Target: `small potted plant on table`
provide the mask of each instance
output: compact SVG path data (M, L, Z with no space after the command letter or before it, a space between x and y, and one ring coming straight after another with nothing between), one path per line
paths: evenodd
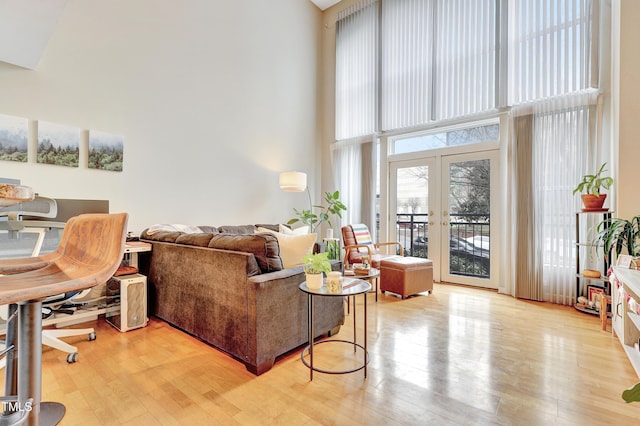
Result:
M306 284L309 289L318 289L322 287L323 283L323 272L327 274L331 271L331 264L328 258L328 252L321 252L323 253L310 254L304 257L304 269L306 276Z
M573 191L574 195L580 192L584 206L583 211L599 211L603 210L603 206L607 195L600 192L601 188L608 189L613 185L613 178L608 176L602 176L605 171L606 163L603 163L596 174L592 174L584 175L581 181Z

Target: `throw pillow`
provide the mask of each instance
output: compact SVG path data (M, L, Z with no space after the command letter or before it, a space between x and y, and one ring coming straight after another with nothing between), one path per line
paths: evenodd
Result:
M282 224L279 224L279 232L288 235L300 235L309 234L309 226L303 226L293 229L290 228Z
M267 232L276 236L280 249L280 256L282 260L284 268L289 268L302 265L304 256L311 253L317 238L317 234L290 235L269 230L265 228L258 228L258 232Z

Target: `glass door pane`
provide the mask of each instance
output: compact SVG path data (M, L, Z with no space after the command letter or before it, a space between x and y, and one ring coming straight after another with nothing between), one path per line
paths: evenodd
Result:
M493 265L491 261L494 245L496 226L492 227L497 211L493 205L492 182L496 182L497 170L497 156L490 153L478 153L450 156L443 160L443 182L446 182L446 199L443 199L444 210L443 233L449 234L443 240L443 261L446 261L444 280L487 287L495 287L495 280L492 274Z
M451 274L477 277L482 278L489 278L490 230L490 191L489 180L490 164L488 159L449 164L449 204L450 254L449 269Z
M390 169L391 175L390 183L391 189L391 229L395 229L395 240L401 243L407 256L412 256L432 259L439 254L438 237L432 232L438 228L433 226L433 212L434 192L433 187L436 180L432 177L435 170L433 158L416 160L393 162ZM435 247L435 250L430 250L430 247Z

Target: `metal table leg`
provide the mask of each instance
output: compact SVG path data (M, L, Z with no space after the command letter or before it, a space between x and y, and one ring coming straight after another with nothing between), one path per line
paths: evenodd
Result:
M308 326L309 346L310 368L309 367L310 373L310 381L314 380L313 379L313 373L314 369L313 362L313 346L314 340L313 317L313 295L308 293Z
M29 410L28 400L32 400L26 423L31 426L48 425L57 425L65 414L65 408L61 403L49 402L41 403L42 367L42 301L27 301L19 304L18 313L18 378L17 382L18 388L18 402L20 407Z
M357 334L356 327L356 316L357 318L356 311L356 300L355 296L351 296L353 297L353 342L354 354L356 351Z
M364 328L363 332L364 344L364 376L366 379L367 375L368 354L367 345L367 293L363 293L364 303ZM377 298L377 291L376 296ZM355 300L354 303L355 306ZM354 340L355 343L355 337Z

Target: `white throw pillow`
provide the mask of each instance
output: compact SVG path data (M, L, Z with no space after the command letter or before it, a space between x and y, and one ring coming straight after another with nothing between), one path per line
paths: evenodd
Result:
M280 256L282 260L284 268L289 268L302 265L304 263L303 259L306 255L311 253L317 238L317 234L290 235L259 227L257 232L268 232L276 236L280 250Z
M279 224L279 232L288 235L300 235L309 234L309 226L303 226L293 229L292 229L285 225L281 224Z

